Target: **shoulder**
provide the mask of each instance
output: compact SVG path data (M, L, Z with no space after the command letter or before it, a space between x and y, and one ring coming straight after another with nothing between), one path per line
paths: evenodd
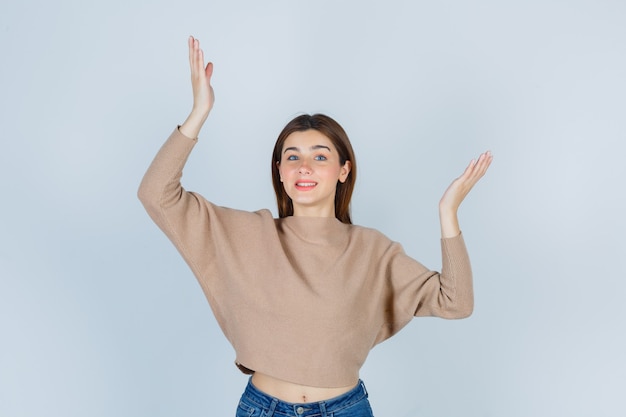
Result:
M232 208L230 207L220 206L205 200L210 210L214 212L218 215L229 218L238 219L247 219L253 221L274 221L272 214L269 209L261 209L254 211L250 211Z
M274 220L272 214L269 209L261 209L254 211L249 211L227 207L214 204L205 200L209 213L219 218L222 222L245 223L273 223Z
M194 195L205 212L206 220L214 227L222 227L227 229L253 227L262 227L262 225L273 225L273 220L272 213L267 209L261 209L254 211L250 211L221 206L207 200L197 193L189 193Z
M353 241L382 249L387 249L393 247L400 245L392 240L379 230L369 227L358 225L349 225L348 230Z
M377 229L361 225L355 224L347 225L349 230L351 234L357 235L372 239L382 239L389 240L389 238L383 233Z

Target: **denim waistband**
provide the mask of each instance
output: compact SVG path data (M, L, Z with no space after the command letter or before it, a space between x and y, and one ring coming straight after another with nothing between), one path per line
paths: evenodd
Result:
M306 403L296 403L286 402L271 396L261 391L254 386L250 378L242 397L262 408L269 410L269 415L276 415L296 417L304 417L325 416L330 413L337 412L342 409L350 406L368 397L367 391L363 383L360 379L358 384L351 390L339 396L318 402Z

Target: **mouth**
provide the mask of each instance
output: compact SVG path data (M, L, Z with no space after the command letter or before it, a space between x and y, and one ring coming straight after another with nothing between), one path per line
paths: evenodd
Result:
M296 189L304 191L313 189L317 184L316 182L310 181L299 181L295 183L295 185Z

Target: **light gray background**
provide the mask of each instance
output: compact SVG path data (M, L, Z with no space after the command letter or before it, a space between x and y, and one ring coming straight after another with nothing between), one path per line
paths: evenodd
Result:
M271 147L283 124L300 112L325 112L344 124L357 151L360 178L353 202L354 222L378 229L402 243L408 253L432 268L440 268L437 201L447 185L477 153L490 148L496 157L490 171L462 207L460 216L475 271L476 310L468 320L417 319L394 338L375 348L362 371L377 416L510 416L623 416L626 379L624 325L626 310L624 144L626 133L626 3L619 1L297 1L4 1L0 7L0 124L2 131L0 157L0 416L232 416L246 380L233 366L234 353L222 336L196 281L171 244L147 217L135 195L141 177L162 142L191 109L186 40L190 33L198 37L215 67L216 104L185 172L184 184L220 204L244 209L275 208L269 173Z

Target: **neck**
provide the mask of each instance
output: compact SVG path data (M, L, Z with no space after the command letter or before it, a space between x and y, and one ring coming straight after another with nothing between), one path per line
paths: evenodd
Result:
M335 213L334 206L321 208L319 207L310 207L294 206L294 212L293 217L320 217L335 218Z
M289 216L277 220L281 228L290 229L292 233L304 241L316 244L344 244L347 237L346 231L349 225L344 224L334 217L295 216Z

